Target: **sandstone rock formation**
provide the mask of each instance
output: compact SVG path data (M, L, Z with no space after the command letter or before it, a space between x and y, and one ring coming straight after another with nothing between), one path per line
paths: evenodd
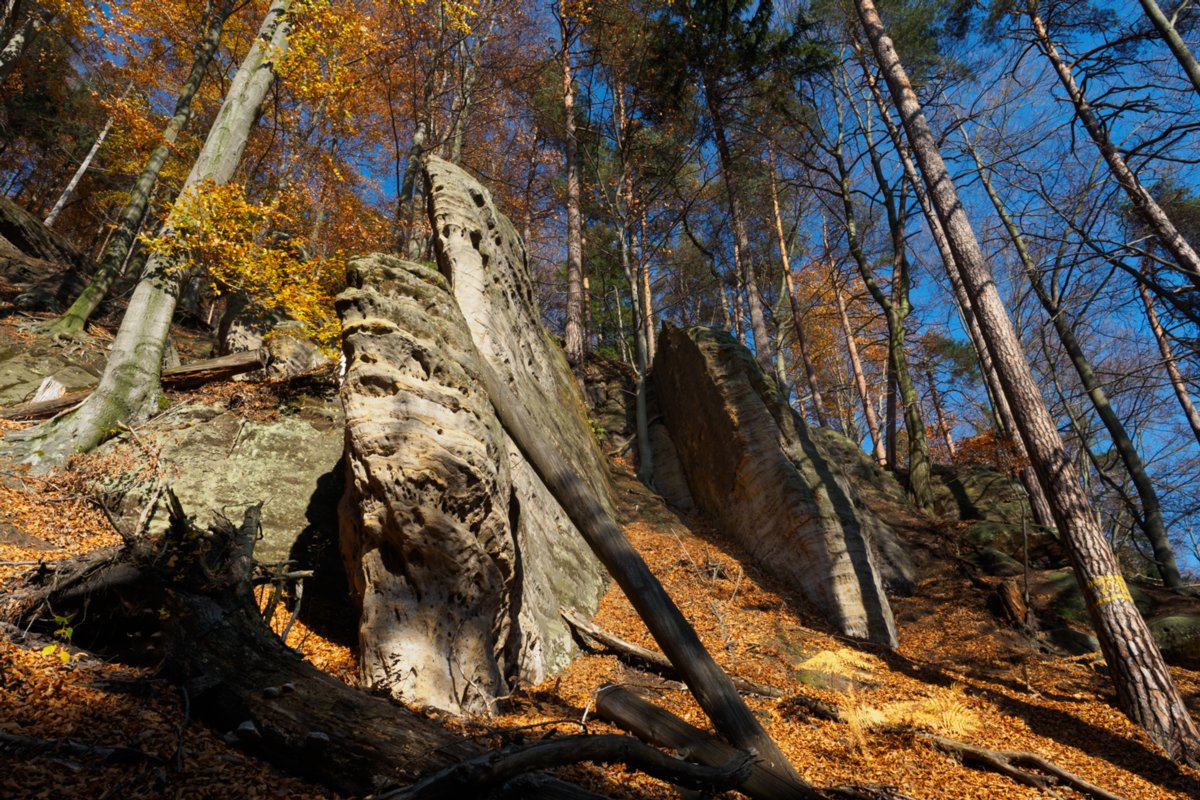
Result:
M570 633L557 615L560 604L593 612L603 588L602 572L581 537L504 432L478 379L482 358L443 275L423 265L382 255L355 260L348 276L350 287L337 300L344 327L347 485L341 514L343 554L360 608L361 675L368 685L385 688L406 700L454 711L487 712L514 680L534 682L568 663L572 647ZM566 426L570 407L534 408ZM531 346L525 350L533 365L554 356ZM522 385L518 393L536 405L539 396Z
M661 334L653 374L658 400L697 506L714 517L719 527L748 550L762 568L795 585L826 614L834 628L846 635L894 645L897 634L871 538L886 538L890 533L868 509L858 507L851 484L839 473L745 348L727 334L705 328L678 329L667 325Z

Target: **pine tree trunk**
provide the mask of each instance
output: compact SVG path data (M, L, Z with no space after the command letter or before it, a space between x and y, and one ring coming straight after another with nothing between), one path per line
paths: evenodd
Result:
M736 183L732 154L728 141L720 101L710 80L704 80L705 100L709 111L729 205L730 219L735 238L735 260L737 271L745 287L747 298L753 342L751 347L765 372L771 372L770 341L766 327L762 298L752 257L741 198Z
M984 187L1015 248L1027 279L1040 303L1049 316L1061 343L1124 465L1134 485L1141 506L1140 513L1134 508L1134 517L1151 545L1157 570L1166 587L1176 589L1184 585L1167 532L1158 496L1144 463L1125 427L1114 409L1060 304L1042 283L1038 268L1022 235L992 183L990 172L983 165L976 150L964 131L963 135Z
M152 152L130 192L129 198L106 245L91 279L80 295L64 313L46 328L52 334L73 335L83 331L88 320L108 294L112 284L120 275L145 219L154 187L180 133L191 117L191 104L202 83L207 70L219 46L224 24L234 8L234 2L222 0L221 5L205 18L201 37L196 47L188 76L177 97L174 112L163 132L161 141Z
M160 373L164 348L174 313L180 285L180 269L159 253L152 254L134 291L112 347L105 370L95 391L77 411L22 436L28 446L27 460L40 468L60 462L73 452L90 450L123 426L140 423L158 410L161 399ZM228 92L181 193L182 197L208 183L223 184L230 180L240 162L259 112L275 79L274 65L286 54L291 25L287 15L293 0L273 0L252 46L230 84ZM170 236L171 221L169 216L163 235Z
M1057 522L1063 545L1072 563L1115 686L1120 707L1175 759L1200 762L1200 736L1120 573L1116 560L1092 515L1077 474L1042 397L1000 297L988 263L980 247L911 84L871 0L856 0L857 12L892 95L925 182L932 203L942 223L1014 417Z
M573 37L565 2L560 1L558 13L562 42L561 61L564 121L564 152L567 188L567 295L564 349L568 361L573 368L579 369L584 359L585 340L583 326L583 273L580 171L575 116L574 86L570 44Z
M901 161L908 181L918 199L944 266L965 327L972 342L1001 433L1011 437L1023 464L1028 461L1027 450L1014 421L969 297L963 284L954 253L950 248L941 222L934 210L907 149L903 143L899 131L887 110L887 105L878 86L878 80L867 64L859 45L855 42L854 47L859 58L876 106L888 132L892 144ZM1045 493L1035 476L1022 466L1018 476L1027 493L1035 522L1046 529L1053 529L1055 524Z
M1166 16L1155 0L1139 0L1144 11L1187 75L1197 93L1200 94L1200 64L1190 50L1174 26L1172 20Z
M1182 235L1128 165L1111 139L1107 130L1075 80L1071 68L1061 57L1036 9L1036 4L1030 0L1027 5L1028 15L1033 26L1036 43L1053 67L1073 106L1076 114L1107 164L1111 174L1127 195L1136 214L1171 255L1178 270L1196 286L1200 288L1200 256Z
M1147 320L1153 332L1174 392L1196 440L1200 445L1200 415L1189 393L1187 386L1175 360L1166 332L1156 312L1150 292L1144 284L1138 282L1138 289L1146 311Z

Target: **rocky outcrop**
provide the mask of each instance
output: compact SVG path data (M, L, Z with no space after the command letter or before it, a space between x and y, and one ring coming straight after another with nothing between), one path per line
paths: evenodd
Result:
M348 277L349 288L338 298L347 370L342 392L346 411L346 488L341 513L342 552L361 608L359 636L362 679L367 685L383 688L408 701L460 712L487 712L515 680L536 681L568 663L571 637L557 613L561 604L593 612L603 588L600 568L580 536L504 432L479 381L482 358L445 277L427 266L380 255L353 261ZM548 356L529 350L534 361ZM562 415L561 406L546 413Z
M426 180L438 269L447 279L480 353L545 427L545 436L612 510L611 491L606 464L588 420L581 393L563 353L541 324L524 246L510 221L496 209L489 192L459 167L432 156L426 164Z
M16 288L14 300L18 306L27 310L40 310L57 306L83 287L79 277L88 267L86 258L66 239L43 224L41 220L10 200L0 197L0 281Z
M727 334L704 328L679 329L664 325L654 366L655 388L668 430L680 456L695 504L714 517L719 527L746 548L762 568L801 590L843 635L895 645L896 631L872 539L889 537L890 531L868 510L858 506L850 482L838 474L825 454L745 348Z
M142 463L147 448L156 453L158 471L199 524L211 525L217 512L234 518L247 505L263 502L261 538L256 542L254 556L259 562L278 563L295 557L294 544L315 525L326 527L325 535L336 534L336 524L321 512L336 505L339 496L323 489L341 458L343 439L340 408L336 405L312 399L288 414L272 419L253 419L218 405L183 404L148 425L138 427L138 442L122 436L101 447L100 453L114 455L113 463ZM153 489L155 476L132 470L113 476L98 488L119 527L131 533ZM162 500L150 523L155 533L166 527L166 505ZM306 562L297 566L302 569L314 566Z

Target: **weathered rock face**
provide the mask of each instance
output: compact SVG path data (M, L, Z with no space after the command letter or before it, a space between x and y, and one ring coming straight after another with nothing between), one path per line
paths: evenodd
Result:
M78 275L86 269L86 260L65 238L48 228L37 218L20 206L4 198L0 198L0 278L20 289L15 299L18 306L29 310L38 310L55 307L83 287Z
M347 368L343 391L347 419L346 450L347 485L341 512L342 548L352 586L361 603L360 644L362 677L368 685L386 688L403 699L454 711L487 712L514 680L536 681L567 663L571 650L570 633L558 617L559 604L594 611L603 587L600 571L587 546L504 432L478 379L481 357L444 276L427 267L385 256L372 256L352 262L348 289L338 298Z
M205 405L180 406L149 425L139 428L139 438L158 453L160 469L187 511L200 524L209 525L219 510L233 517L246 505L262 502L262 538L255 544L255 560L266 563L279 563L294 557L293 544L313 523L310 512L312 505L335 504L337 496L320 498L322 481L335 469L341 457L343 438L339 406L315 401L300 408L296 413L273 420L257 421L220 407ZM154 480L126 472L101 487L120 527L131 532L152 490ZM144 458L139 444L124 437L106 444L100 452L126 452L134 462ZM151 523L154 531L166 525L165 509L158 509Z
M511 222L495 208L489 192L459 167L432 156L426 164L426 179L438 268L448 281L481 355L545 427L546 436L611 510L611 494L606 463L587 420L587 413L579 389L563 353L541 325L524 247Z
M664 326L654 366L654 379L658 400L697 505L715 518L720 528L748 549L758 564L781 579L796 584L842 634L895 645L895 626L871 540L889 533L867 509L857 507L851 486L836 470L745 349L727 334L704 328L680 329Z

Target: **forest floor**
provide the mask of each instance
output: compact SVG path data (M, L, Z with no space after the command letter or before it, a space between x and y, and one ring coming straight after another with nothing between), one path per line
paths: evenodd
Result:
M986 607L986 594L954 555L953 529L910 514L902 536L916 553L921 573L914 596L892 598L902 644L893 652L837 637L798 595L759 572L738 548L723 541L701 516L681 517L633 478L628 464L617 460L613 472L625 531L722 665L732 673L783 689L784 699L747 698L751 707L803 776L819 787L880 784L920 800L947 798L1042 798L1046 793L991 772L964 767L926 742L922 730L994 749L1031 751L1127 800L1200 797L1200 772L1170 763L1118 709L1102 663L1090 658L1057 658L1037 652L1023 637L999 624ZM191 719L185 697L149 669L108 662L71 644L71 629L87 622L73 619L55 636L17 644L13 631L0 631L0 798L327 798L330 792L290 777L226 745L218 734ZM88 496L89 477L105 465L88 460L41 478L0 463L0 583L9 584L38 563L120 543L106 516ZM553 734L610 731L591 713L594 694L603 683L621 683L702 728L705 718L681 683L628 665L605 652L591 652L540 685L517 688L497 718L452 721L453 728L486 744ZM568 776L616 797L679 797L674 789L647 777L613 769L578 767ZM352 684L355 654L297 623L288 641L320 668ZM648 631L615 586L605 597L594 622L629 641L653 648ZM13 736L134 750L110 754L55 751L15 756L10 745ZM1200 673L1177 669L1172 672L1194 715L1200 718ZM837 710L837 722L808 716L804 699L822 701ZM837 690L812 686L813 673L839 676ZM1078 797L1069 789L1055 788L1061 798Z

